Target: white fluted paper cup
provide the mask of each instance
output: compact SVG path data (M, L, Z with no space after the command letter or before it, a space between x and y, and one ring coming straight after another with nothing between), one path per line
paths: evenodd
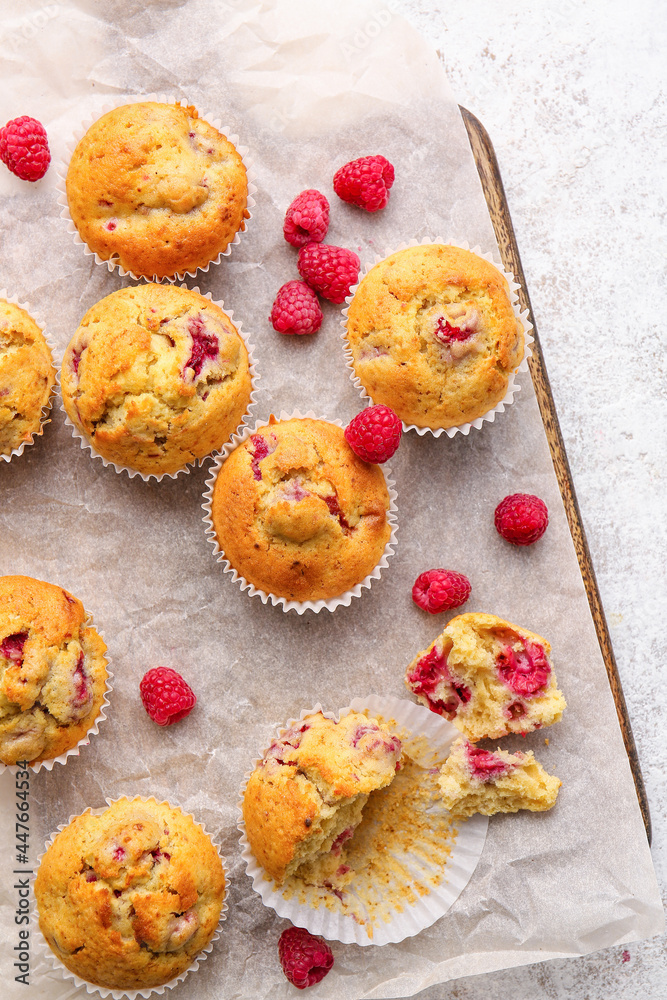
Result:
M53 758L28 764L28 769L36 774L41 770L51 771L56 763L64 765L69 757L79 756L81 747L89 745L91 738L99 733L99 727L107 718L106 710L110 704L109 697L113 690L113 683L114 675L110 668L111 660L106 649L104 655L106 663L106 678L103 699L96 717L82 738L70 749ZM21 770L25 770L18 764L8 765L0 762L0 775L6 770L15 775ZM94 621L92 615L87 614L82 626L86 628L90 627L94 628ZM99 636L104 639L103 631L96 630Z
M247 591L250 597L259 596L263 604L270 601L273 606L280 606L286 612L294 610L300 615L309 610L318 613L325 609L331 612L341 606L349 606L353 597L360 597L364 589L370 589L373 580L380 579L382 570L387 567L389 558L394 554L398 527L395 484L391 476L391 471L386 465L382 467L390 501L387 519L391 533L380 558L371 572L352 588L333 598L316 600L297 601L265 591L254 586L232 565L219 545L212 517L212 506L213 492L218 474L225 461L235 449L260 429L271 424L271 418L259 421L252 427L246 427L234 435L216 457L206 483L202 508L205 512L203 519L208 540L211 544L217 561L223 564L223 572L230 574L233 581L239 583L242 591ZM301 412L296 410L289 413L281 410L278 420L305 419L321 420L343 428L344 424L340 420L317 416L314 411Z
M88 116L75 131L66 148L65 160L58 169L56 184L58 195L57 202L62 208L60 215L66 222L68 231L73 237L74 243L82 246L85 256L93 256L97 264L105 265L110 272L117 271L122 278L127 275L136 280L164 280L170 282L183 281L186 276L195 277L199 272L208 273L211 264L219 264L223 258L230 255L233 247L239 244L242 234L246 232L256 203L254 196L257 191L249 148L239 144L239 136L233 133L228 126L222 126L221 119L215 118L209 113L198 113L198 117L207 121L235 147L244 164L248 188L246 209L247 213L243 226L237 232L226 248L204 266L175 273L162 279L154 275L149 277L124 269L117 258L103 259L81 237L69 211L66 187L66 178L71 158L78 143L94 123L105 114L125 105L150 102L188 106L190 101L172 96L151 94L121 98L113 102L103 105L99 113Z
M472 429L480 429L485 422L494 423L497 414L503 413L514 401L515 396L522 388L515 376L528 371L528 359L532 355L531 344L535 342L531 334L532 326L529 320L527 310L522 311L517 293L520 286L510 272L506 271L496 255L477 246L471 248L468 243L438 237L433 239L427 237L420 240L414 239L387 250L383 255L376 255L371 263L366 266L357 283L351 289L344 308L341 323L343 330L344 353L351 380L365 402L371 404L375 402L364 387L355 369L353 355L347 337L347 324L349 308L360 283L376 265L393 254L412 247L434 245L448 245L471 252L491 263L504 276L508 283L512 308L516 318L523 328L524 346L523 356L518 366L510 373L506 392L501 400L481 416L470 422L446 428L432 428L402 421L404 431L414 431L421 436L430 434L437 438L444 434L451 438L458 434L468 435Z
M8 295L7 289L0 289L0 300L15 306L27 313L40 329L51 354L51 363L55 378L46 403L42 406L38 428L30 434L30 436L9 452L0 454L0 459L8 463L15 457L22 455L25 449L34 443L36 438L40 437L44 432L45 426L51 421L50 414L56 389L57 369L53 359L56 351L55 343L47 331L46 326L38 314L34 312L30 303L19 301L18 297ZM2 387L0 383L0 397L2 394Z
M222 925L226 918L228 909L227 898L229 887L229 876L226 864L226 859L221 853L219 846L214 843L204 824L197 822L192 814L183 812L180 808L164 800L158 802L155 797L133 796L130 801L139 800L144 803L152 802L178 809L201 829L211 842L221 862L225 880L225 887L220 916L217 927L208 943L195 957L192 963L182 973L160 986L140 989L123 989L103 987L82 979L67 968L50 948L39 927L39 915L37 905L32 912L35 944L35 954L39 969L53 971L72 983L75 988L85 987L88 994L97 994L104 998L112 997L114 1000L148 998L154 994L163 994L168 990L172 990L190 974L196 971L201 963L206 960L213 949L214 943L220 938ZM37 860L35 868L36 873L46 852L58 836L71 822L78 817L72 814L66 823L60 824L47 841L44 850ZM85 810L80 816L88 812L94 815L101 815L119 799L106 798L107 806Z
M193 468L202 466L211 455L207 455L186 464L174 472L154 473L143 473L129 466L119 464L107 458L97 451L92 443L70 418L66 411L61 391L61 400L60 407L65 417L64 424L70 428L73 437L79 440L81 448L89 451L92 458L101 460L105 467L111 466L118 474L125 472L131 478L138 476L145 482L152 480L159 482L166 478L175 479L181 475L190 473ZM234 314L232 310L225 309L223 300L213 299L211 292L202 292L198 286L191 289L184 283L177 287L197 293L220 308L234 325L247 350L251 388L248 405L240 424L235 428L235 433L240 433L245 425L253 418L253 412L257 404L257 383L260 379L254 354L254 346L249 339L250 335L243 331L241 321L233 319ZM61 369L57 374L57 381L60 388Z
M350 712L359 712L387 724L403 743L404 765L390 786L372 794L364 809L364 817L348 845L348 853L357 841L361 844L353 858L349 852L345 860L351 862L354 873L351 883L342 890L306 884L294 874L279 888L257 863L249 846L241 809L245 788L252 772L247 771L240 792L238 829L245 868L264 904L293 923L327 939L364 946L397 943L428 928L452 907L469 881L482 854L489 818L478 814L465 821L452 818L442 802L438 784L438 772L447 757L452 742L461 735L454 725L410 701L372 694L355 700L337 713L323 712L328 717L337 720ZM319 704L278 729L277 737L309 715L322 710Z

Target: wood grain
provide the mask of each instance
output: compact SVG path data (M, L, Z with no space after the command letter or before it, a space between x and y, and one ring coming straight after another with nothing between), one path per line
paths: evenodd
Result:
M494 149L487 132L479 120L462 106L461 113L468 132L472 150L505 268L513 273L520 285L519 296L522 308L528 310L535 340L529 366L568 521L618 716L649 844L651 840L651 821L646 793L624 695L582 521L549 381L545 366L511 219Z

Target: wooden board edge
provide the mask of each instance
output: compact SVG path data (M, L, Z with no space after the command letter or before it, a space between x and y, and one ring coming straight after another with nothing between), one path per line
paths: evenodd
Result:
M474 115L459 105L466 128L504 266L513 273L520 285L519 296L522 308L528 311L535 340L529 366L559 486L609 681L632 773L649 844L652 838L651 819L646 791L622 686L580 512L552 393L545 365L504 189L494 149L486 129Z

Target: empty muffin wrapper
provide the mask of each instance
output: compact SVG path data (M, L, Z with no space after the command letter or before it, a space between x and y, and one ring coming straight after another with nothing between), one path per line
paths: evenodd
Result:
M279 888L256 862L250 848L241 811L243 797L251 772L246 773L240 793L238 826L243 857L255 891L281 917L327 939L362 945L397 943L429 927L450 909L472 876L484 846L489 817L477 814L467 821L453 820L442 803L437 782L439 769L448 755L450 746L460 733L452 724L419 705L392 697L372 695L355 699L338 713L324 712L326 716L337 720L350 712L360 712L387 724L391 732L402 740L404 753L403 766L390 786L372 794L364 809L364 818L349 843L343 860L353 864L352 881L339 887L309 884L293 875ZM319 704L278 729L278 736L311 714L322 710ZM354 853L354 843L359 839L361 847Z
M222 464L231 453L250 436L269 423L268 419L259 421L252 428L247 426L238 431L215 458L207 480L202 508L205 512L204 521L208 540L213 547L216 560L222 563L224 572L231 574L232 580L239 583L242 591L248 590L249 596L259 596L264 605L270 600L273 606L281 606L284 612L294 610L301 616L307 609L318 613L324 609L333 612L338 606L349 606L353 597L360 597L363 589L370 589L373 580L380 578L381 572L388 564L388 558L393 555L396 542L397 521L396 492L390 469L385 465L383 469L390 500L387 520L392 531L380 559L370 574L352 588L334 598L317 600L297 601L265 592L247 581L228 561L218 543L212 519L211 507L215 483ZM326 421L341 427L345 426L340 420L317 416L312 410L303 413L297 410L290 413L281 411L278 420L302 419L307 418Z
M234 146L241 157L246 171L248 188L247 205L248 216L243 229L239 229L225 250L203 267L199 267L191 271L179 272L161 279L154 276L149 278L124 269L116 259L105 260L89 248L79 233L69 211L66 188L66 175L72 155L76 146L94 122L108 112L125 105L134 103L155 102L165 104L178 104L187 107L190 102L171 96L151 94L139 96L120 98L115 102L104 105L98 113L90 115L75 132L66 149L66 159L58 171L56 187L58 194L57 202L62 208L60 215L67 223L67 230L72 234L75 244L81 245L86 256L94 256L96 263L106 265L110 272L117 270L121 277L128 275L135 280L164 280L170 282L183 281L186 276L195 277L198 272L207 273L211 264L219 264L222 258L231 255L232 247L240 243L241 235L246 232L256 203L254 196L257 191L248 147L239 145L239 136L231 133L229 127L222 127L220 119L215 119L209 114L197 113L215 128Z
M174 472L154 473L146 474L128 466L120 465L106 458L97 451L94 446L78 427L73 422L66 412L61 392L61 408L65 417L65 424L71 429L73 437L79 440L81 448L89 450L93 458L101 460L105 467L112 466L117 473L126 472L131 479L138 476L146 483L153 479L159 482L166 478L176 479L180 474L188 474L196 466L200 466L211 456L206 456L188 463ZM214 300L210 292L203 293L198 286L191 289L184 283L178 287L198 293L218 306L232 322L247 348L251 383L251 390L248 407L236 432L240 433L242 429L253 416L253 411L257 404L257 383L261 377L257 371L254 355L254 347L249 340L247 334L243 332L241 322L233 319L233 311L225 309L223 300ZM60 370L57 374L58 389L60 387Z
M222 863L225 879L225 887L220 917L217 927L207 946L198 953L189 967L178 976L160 986L134 990L102 987L82 979L68 969L50 948L39 927L39 915L36 905L33 910L32 916L35 932L34 936L36 957L38 961L35 973L49 975L53 970L65 979L71 980L76 988L85 987L88 994L98 994L104 998L111 997L116 1000L126 997L133 1000L139 997L147 998L154 994L161 994L172 989L185 979L188 974L195 971L211 952L214 944L220 937L222 924L226 919L228 908L226 900L229 888L229 875L226 865L226 860L202 823L197 822L191 814L184 814L189 816L204 832L215 848ZM46 842L44 851L37 860L35 867L36 873L44 855L59 833L67 827L79 814L70 816L67 822L59 825L57 829ZM154 802L176 808L165 800L159 803L154 797L136 796L126 796L144 802ZM108 806L85 810L99 816L118 799L106 799Z
M110 669L111 662L107 650L104 655L106 662L107 675L104 696L98 713L92 725L75 746L54 758L38 762L28 764L28 768L35 774L42 770L51 771L56 763L65 764L68 758L72 756L79 756L81 747L89 745L91 737L98 734L100 724L107 719L106 710L109 706L109 696L113 689L113 681L114 675ZM22 769L19 765L7 765L0 762L0 775L4 770L8 770L13 774ZM82 627L94 627L94 622L91 615L87 615ZM100 637L104 639L103 632L97 630Z
M372 405L374 401L366 391L355 370L352 352L347 340L347 320L349 307L362 279L367 275L374 266L392 254L410 247L438 244L450 245L472 252L493 264L507 280L510 292L510 300L515 316L523 327L524 343L524 352L521 362L509 377L507 390L502 400L484 414L471 422L447 428L431 428L402 422L403 430L408 431L412 430L421 436L429 434L439 438L443 433L451 438L460 433L468 435L472 428L480 429L484 422L494 422L497 414L513 403L516 394L522 387L516 380L518 373L528 372L528 358L532 356L531 345L535 342L530 332L533 328L528 318L528 310L521 310L517 292L520 287L512 273L506 271L494 254L484 251L478 246L471 248L467 242L438 238L425 238L421 240L414 239L403 243L381 255L376 255L372 263L368 265L360 276L358 283L351 287L341 322L343 329L344 352L347 366L350 370L350 379L366 402Z
M7 462L23 454L25 448L33 444L36 438L43 435L45 426L51 421L50 414L56 389L56 383L54 383L47 401L42 407L40 421L38 429L31 433L30 437L22 442L18 447L13 449L8 453L0 454L0 460ZM1 289L0 294L0 299L17 306L27 312L41 330L51 353L53 368L56 373L57 382L57 369L53 360L56 350L56 344L48 333L45 325L39 316L35 314L29 303L20 302L17 296L9 296L6 289Z

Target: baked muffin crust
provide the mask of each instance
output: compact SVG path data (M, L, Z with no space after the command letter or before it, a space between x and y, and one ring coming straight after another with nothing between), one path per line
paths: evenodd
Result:
M405 423L434 429L452 427L475 420L493 408L506 394L510 376L522 360L524 343L522 326L513 313L507 280L491 263L471 252L450 245L430 244L400 250L374 266L362 279L348 309L347 338L355 372L372 401L390 406Z
M211 515L219 546L233 567L249 582L268 593L300 601L326 599L338 596L363 580L379 562L391 532L386 516L391 502L381 467L364 463L349 446L340 427L329 422L304 418L270 422L238 446L222 464L213 489Z
M221 447L241 422L249 404L252 389L247 348L236 328L223 310L199 294L183 288L149 283L117 290L97 303L87 312L65 353L61 377L63 400L68 417L105 459L149 474L171 473Z
M252 774L245 789L242 808L247 837L254 856L270 877L279 885L302 865L337 848L351 837L362 816L362 811L370 793L387 785L393 780L401 754L401 743L382 723L359 713L350 712L337 723L319 712L305 717L273 742Z
M248 189L246 171L241 157L233 145L190 106L146 102L124 105L105 114L92 125L76 146L67 172L66 189L70 214L83 241L104 260L117 259L122 267L144 277L169 277L204 266L225 250L238 231L245 228Z
M225 878L222 862L205 832L179 809L164 803L123 798L111 805L102 815L94 816L88 809L58 834L41 861L35 884L40 927L50 947L68 969L86 981L108 988L137 989L162 985L186 970L199 952L208 944L217 927L224 898Z
M55 379L55 370L50 349L40 328L26 311L15 304L0 299L0 454L8 455L25 441L30 441L40 427L43 407L49 402Z
M93 725L103 704L107 675L104 643L94 628L85 626L87 615L80 601L58 586L23 576L0 577L0 760L9 765L26 760L33 763L52 759L75 747Z

